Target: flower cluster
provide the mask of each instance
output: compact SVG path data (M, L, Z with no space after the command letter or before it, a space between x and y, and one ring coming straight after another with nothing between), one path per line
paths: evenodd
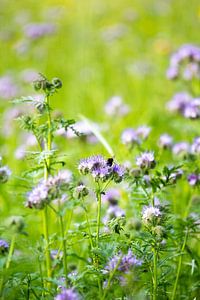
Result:
M200 182L200 174L192 173L193 174L189 174L187 178L189 183L191 186L195 186L199 184Z
M172 80L181 77L186 80L190 80L194 78L200 78L200 48L196 46L189 44L188 44L181 46L171 57L170 62L170 66L168 70L167 71L167 77Z
M139 144L144 140L147 139L151 130L151 128L147 126L143 125L145 126L141 126L136 129L130 128L125 129L122 133L121 138L122 143L129 146L133 147L134 145Z
M192 98L189 94L185 92L181 92L174 95L172 99L167 103L167 108L171 111L179 112L182 115L186 118L192 119L196 119L200 117L200 98Z
M152 152L150 152L146 151L148 152L143 152L141 155L136 158L136 165L142 169L146 170L151 169L155 167L156 163L154 156L154 153Z
M0 254L4 255L7 251L8 252L9 247L8 243L4 240L0 239Z
M54 176L55 177L51 176L45 181L45 180L40 183L30 192L28 194L26 205L27 207L31 208L42 209L49 203L53 200L57 199L58 198L63 198L63 196L62 192L68 188L70 183L72 179L72 175L70 171L68 170L63 170L58 173L58 175Z
M50 35L54 33L56 29L55 25L50 23L29 23L31 24L27 24L24 28L24 32L26 36L27 37L34 40L40 38L44 36Z
M125 170L122 166L115 163L113 163L113 159L112 158L107 160L102 156L100 155L96 155L98 156L92 156L88 158L84 159L81 160L78 166L78 170L84 175L89 174L91 174L95 181L106 181L109 179L113 179L115 183L122 181L125 171Z
M61 293L56 296L55 299L56 300L79 300L80 298L78 294L73 290L75 289L65 289L63 288Z
M106 271L111 272L116 269L124 274L127 274L133 267L142 265L142 261L136 258L133 254L131 249L129 249L127 254L125 255L124 256L121 252L113 256L106 267L105 268Z
M172 147L173 143L173 139L169 134L165 133L163 134L159 137L158 146L163 149L170 149Z
M106 103L105 107L105 111L107 115L112 116L123 116L129 113L130 109L128 105L124 104L122 98L119 96L114 96Z
M151 225L155 225L159 224L162 214L159 208L159 207L150 206L146 206L143 208L142 215L142 220L143 224L147 226Z
M10 75L6 75L1 77L0 78L0 98L6 99L10 99L14 97L18 94L19 90L18 87L11 76Z

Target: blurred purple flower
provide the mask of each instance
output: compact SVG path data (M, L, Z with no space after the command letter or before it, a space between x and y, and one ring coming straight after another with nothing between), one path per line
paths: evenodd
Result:
M102 200L108 202L110 202L108 203L112 206L113 204L114 206L117 205L120 198L120 193L118 189L114 188L112 188L108 189L105 193L105 195L102 195Z
M143 152L141 155L136 158L136 165L142 169L150 169L155 167L156 163L154 156L154 154L155 153L151 152L146 151L148 152Z
M11 175L11 171L7 166L3 166L1 167L0 168L0 183L6 183Z
M159 139L158 144L160 148L165 149L171 148L173 143L173 139L169 134L165 133L166 134L162 134Z
M119 96L113 96L105 105L105 111L107 115L112 116L124 116L129 113L130 109L128 105L124 104L122 98Z
M191 146L191 153L194 154L200 154L200 137L196 137L194 140L192 145Z
M56 30L56 26L54 24L48 23L31 23L24 26L24 32L25 36L29 38L34 40L35 39L41 38L41 37L54 34Z
M167 103L167 106L168 110L178 112L183 112L185 107L192 99L192 98L188 93L184 92L180 92L180 93L175 94L171 100Z
M19 90L18 87L14 82L11 76L7 75L0 77L0 98L9 99L13 98L17 95Z
M1 239L0 240L0 254L4 254L3 255L7 252L8 252L9 246L7 242L5 240Z
M78 300L80 299L78 294L77 293L74 289L67 289L63 288L61 293L57 295L54 299L57 300Z
M180 142L175 144L174 144L172 148L172 151L174 155L184 156L190 153L190 145L186 142Z
M195 186L200 183L200 174L199 174L191 173L193 174L189 174L187 180L188 178L188 181L191 186Z
M135 130L131 128L126 128L128 129L125 129L122 133L121 137L122 143L126 145L130 145L133 146L135 144L139 144L140 142L139 137L138 139L138 135L137 135Z

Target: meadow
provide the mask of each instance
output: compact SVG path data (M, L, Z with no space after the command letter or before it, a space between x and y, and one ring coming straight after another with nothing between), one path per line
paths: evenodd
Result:
M200 299L200 250L199 235L200 223L199 214L200 194L200 136L199 129L200 107L200 44L199 40L200 4L198 0L132 0L76 0L12 1L1 0L0 29L0 199L0 299L104 300L108 299L149 300Z

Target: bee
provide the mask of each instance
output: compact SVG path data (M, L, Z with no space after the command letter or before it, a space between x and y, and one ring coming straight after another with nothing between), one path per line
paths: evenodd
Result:
M107 165L110 167L113 165L114 159L112 158L108 158L107 161Z

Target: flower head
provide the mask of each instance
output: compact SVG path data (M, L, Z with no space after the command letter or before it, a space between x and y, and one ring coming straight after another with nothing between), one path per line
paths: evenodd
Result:
M130 109L128 105L124 104L122 98L119 96L114 96L106 103L105 107L105 111L107 115L112 116L123 116L129 113Z
M6 166L2 166L4 167L0 167L0 183L6 183L8 180L11 174L11 173L10 169Z
M154 156L154 153L152 152L143 152L141 155L136 158L136 165L142 169L150 169L154 168L156 164Z
M74 289L65 289L63 288L61 293L56 296L55 299L56 300L78 300L80 299L78 295L75 291Z
M200 183L200 174L199 174L191 173L193 174L189 174L187 180L188 178L188 181L191 186L195 186Z
M9 247L8 243L4 240L0 239L0 254L4 254L3 255L7 252L8 252Z
M145 225L149 225L154 223L158 223L158 221L159 221L162 214L159 208L158 207L150 206L145 206L143 209L142 216L142 220Z
M170 135L166 133L167 134L162 134L159 139L158 144L160 148L165 149L171 148L173 143L173 139Z
M191 153L194 154L200 154L200 137L196 137L194 140L192 145L191 146Z

